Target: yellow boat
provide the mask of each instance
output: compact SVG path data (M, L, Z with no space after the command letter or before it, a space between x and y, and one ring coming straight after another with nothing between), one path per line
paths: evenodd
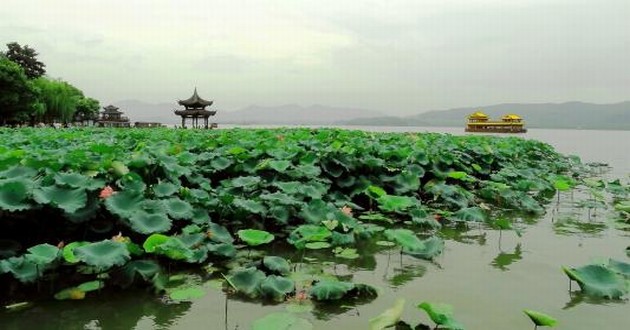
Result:
M470 115L469 114L465 132L479 132L502 133L524 133L528 131L524 127L524 123L521 117L515 114L508 114L503 116L500 121L493 121L489 119L488 115L480 111L478 111Z

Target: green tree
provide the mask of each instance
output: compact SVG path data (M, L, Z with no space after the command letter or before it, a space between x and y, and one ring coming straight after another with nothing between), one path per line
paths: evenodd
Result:
M78 89L65 81L48 79L43 77L34 80L35 85L39 91L39 101L40 105L36 107L35 115L37 120L49 123L56 121L67 123L72 121L77 110L77 105L82 98L84 98L83 93Z
M24 122L29 120L31 114L36 107L37 91L32 82L28 80L22 68L18 65L4 56L0 55L0 124L5 125L11 123Z
M100 107L100 102L92 98L87 97L83 97L78 100L76 107L76 111L74 115L74 121L78 122L82 122L88 120L94 120L98 118L99 111Z
M16 63L21 67L22 67L26 75L29 79L33 79L41 77L46 73L44 63L37 60L38 53L32 48L27 45L23 46L23 47L16 42L12 42L7 44L8 51L5 54L7 58Z

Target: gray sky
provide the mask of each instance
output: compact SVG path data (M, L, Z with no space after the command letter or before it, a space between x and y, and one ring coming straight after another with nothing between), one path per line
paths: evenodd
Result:
M0 43L15 41L35 47L50 76L67 80L103 103L134 99L150 102L170 102L189 97L195 85L203 97L215 100L218 109L232 110L249 105L318 104L374 109L393 114L412 114L429 110L510 102L561 102L573 100L602 103L630 100L630 0L382 0L378 1L306 0L213 0L2 0L0 7Z

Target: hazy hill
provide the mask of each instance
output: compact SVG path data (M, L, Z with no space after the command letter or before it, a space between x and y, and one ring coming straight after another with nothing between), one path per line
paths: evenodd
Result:
M218 108L217 113L211 121L223 124L259 125L289 125L293 124L312 125L330 125L360 117L384 116L383 114L375 111L351 108L333 107L318 105L305 106L295 105L284 105L272 107L251 106L235 111L228 111ZM161 122L167 124L180 124L180 117L176 116L173 111L180 108L175 102L154 104L133 100L128 100L113 103L130 118L132 122L141 121Z
M461 127L465 125L467 115L480 109L494 119L499 119L503 115L509 113L515 113L523 117L528 128L559 128L582 129L613 129L630 130L630 101L612 104L597 104L577 102L530 104L501 104L481 107L459 108L447 110L432 111L412 116L404 117L360 118L347 121L343 124L354 125L392 125L389 123L398 123L402 126L442 126L447 127L452 126Z

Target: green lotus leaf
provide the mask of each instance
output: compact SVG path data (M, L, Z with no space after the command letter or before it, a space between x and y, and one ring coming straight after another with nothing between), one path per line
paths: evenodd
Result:
M188 301L199 298L203 297L206 293L203 287L199 286L187 286L189 287L174 289L169 292L169 296L172 300L179 301Z
M125 191L116 192L116 193L106 199L105 202L106 207L111 213L119 216L123 218L127 218L135 212L137 212L141 208L144 197L140 194L133 191L129 191L125 190Z
M170 237L163 243L156 246L154 253L164 255L171 259L176 260L186 260L190 262L201 262L206 257L204 252L201 250L192 250L180 239L176 237Z
M615 211L616 210L622 212L626 212L630 213L630 200L624 200L626 201L621 201L614 204Z
M402 194L410 192L417 192L420 188L420 177L417 175L410 172L404 172L395 176L395 190L397 194Z
M216 244L207 244L206 247L209 253L211 253L217 256L228 258L233 258L236 254L237 253L236 249L233 244L229 243L218 243Z
M261 203L257 201L252 200L248 200L237 198L235 198L232 203L233 205L246 211L250 213L257 214L263 214L267 211L266 210L265 206Z
M626 278L630 278L630 264L612 259L610 259L609 262L608 266L616 272L626 277Z
M141 195L145 192L146 188L146 184L144 183L143 178L136 173L130 172L120 178L116 183L121 187L123 191L127 191L135 193Z
M89 244L89 242L78 241L76 242L72 242L64 246L64 247L62 251L62 255L65 261L69 263L77 263L81 261L75 256L74 251L75 248Z
M379 187L375 186L369 186L365 191L367 195L373 199L374 199L378 200L379 198L387 195L386 191L383 189Z
M300 216L307 222L313 224L317 224L324 220L328 220L328 215L336 211L336 208L331 204L329 204L320 199L316 199L311 201L304 207L300 213Z
M558 190L559 191L566 191L571 189L571 181L567 178L557 178L553 183L554 188Z
M557 321L556 319L546 314L539 312L525 309L523 311L531 320L536 326L544 326L553 327L556 325Z
M320 167L312 165L299 165L295 167L295 169L291 175L294 177L312 178L316 178L320 176L322 171Z
M122 266L131 258L128 250L126 244L109 240L104 240L99 242L86 244L75 248L74 251L76 258L90 266L100 269L107 269L116 266Z
M41 274L42 270L34 263L30 261L23 257L13 257L4 260L0 260L0 273L10 273L18 280L23 283L29 283L35 281Z
M153 186L153 191L156 197L168 197L178 192L179 188L175 184L168 182L161 182Z
M144 211L139 211L133 213L128 219L132 229L137 232L143 234L151 234L155 233L166 232L170 230L172 225L172 221L164 214L151 214Z
M434 236L422 241L423 248L418 249L410 249L404 248L403 252L412 256L418 258L429 260L433 260L437 256L443 252L444 248L444 240L436 236Z
M178 198L173 198L165 200L165 204L166 210L169 216L170 216L174 219L178 219L182 220L187 219L191 219L193 215L193 207L189 203Z
M400 196L384 195L377 199L379 207L382 211L387 212L404 213L408 209L415 206L419 205L420 203L416 198L404 196Z
M161 234L152 234L147 238L143 244L143 247L146 252L150 253L154 253L159 246L167 242L170 238L171 237Z
M405 302L405 298L398 298L395 303L393 307L389 308L379 315L369 320L369 330L380 330L388 328L396 325L402 316L404 310Z
M123 271L125 273L130 277L132 281L136 274L139 274L143 279L147 281L151 279L160 272L160 267L158 263L154 260L135 260L128 263L124 266Z
M89 292L99 290L105 286L104 282L99 280L97 280L93 281L85 282L77 286L78 289L84 292Z
M253 187L257 185L261 182L261 178L256 176L241 176L243 177L238 177L233 179L229 181L232 187L239 188L246 188Z
M64 212L64 217L74 223L82 223L86 222L95 218L99 211L101 206L100 202L94 198L88 198L87 204L83 207L72 213Z
M87 195L84 188L66 188L55 186L50 186L46 187L42 187L33 191L34 198L38 203L45 204L50 204L63 210L68 213L73 213L86 206L87 200Z
M77 173L57 173L54 178L56 183L61 186L67 186L73 188L87 188L88 182L90 178L81 174Z
M26 259L34 263L40 267L45 266L51 263L57 259L59 255L59 248L55 246L46 243L44 244L40 244L32 247L27 250L29 253L25 255Z
M212 168L217 171L221 171L226 169L231 166L234 162L230 159L225 157L218 157L214 159L213 159L210 164L211 168Z
M282 173L284 172L292 165L290 161L286 160L272 160L267 163L267 166L277 172Z
M261 200L265 201L269 205L295 206L299 206L303 204L303 202L297 199L293 196L280 192L275 192L273 193L266 193L259 196Z
M585 294L597 297L612 299L618 299L628 292L628 288L623 277L616 273L612 270L602 265L593 264L577 268L570 268L562 267L563 270L570 279L576 281Z
M338 247L333 250L333 252L336 257L346 259L351 259L350 260L359 258L361 256L357 253L357 249L353 248L344 248Z
M228 230L224 227L215 223L209 223L208 226L208 237L213 241L221 243L231 243L235 240L234 239Z
M274 240L274 235L273 235L266 231L261 230L249 229L239 230L237 233L238 237L244 242L250 246L256 246L268 243Z
M468 176L469 175L465 172L459 171L450 171L447 176L454 179L459 180L465 180Z
M482 222L486 221L487 217L485 211L479 207L471 207L467 208L463 208L459 210L452 215L451 219L455 221L470 222Z
M315 299L320 301L331 300L337 300L342 298L351 290L355 287L353 283L347 282L336 281L328 280L323 280L318 282L310 289L309 294Z
M249 267L251 268L239 269L233 272L227 279L231 286L239 292L251 297L256 297L259 293L258 289L262 281L266 278L265 274L261 271L253 267Z
M334 245L338 246L343 245L354 245L356 242L355 238L355 234L352 230L352 232L345 233L340 233L336 231L332 232L331 240L331 244Z
M279 312L269 314L264 317L253 322L252 326L252 330L309 330L313 329L312 324L308 321L304 319L299 318L292 314L289 313Z
M0 180L0 209L6 210L11 212L18 211L22 211L31 207L27 202L32 185L32 181L24 179L9 179L7 180Z
M388 217L381 213L377 212L370 212L362 214L358 217L361 220L376 222L383 222L391 224L395 223L394 222L394 220L389 217Z
M289 243L290 243L299 248L304 248L307 242L311 242L324 241L328 239L332 234L330 230L323 226L311 225L302 225L292 231L288 239Z
M281 257L275 256L265 256L263 259L263 264L268 270L284 275L288 274L290 271L290 267L289 262L285 259Z
M439 326L447 329L458 330L463 330L464 326L454 319L453 313L453 309L452 305L436 303L422 302L417 307L423 310L427 313L431 320Z
M381 246L387 247L391 247L396 245L396 243L389 241L378 241L374 244Z
M31 178L37 175L37 170L34 169L34 168L22 166L17 165L19 166L15 166L3 171L0 171L0 178L14 179L21 178Z
M283 192L287 194L294 195L300 192L300 188L303 183L295 181L290 181L288 182L275 182L274 181L273 186L277 187Z
M260 284L259 290L262 297L269 298L275 301L283 301L287 295L295 290L295 286L292 280L282 276L270 275L263 280Z
M412 251L420 251L425 249L424 243L421 241L413 231L406 229L389 229L384 231L385 237L389 240L395 242L404 249Z
M331 244L327 242L309 242L305 244L305 248L308 249L315 250L319 249L323 249L331 247Z

